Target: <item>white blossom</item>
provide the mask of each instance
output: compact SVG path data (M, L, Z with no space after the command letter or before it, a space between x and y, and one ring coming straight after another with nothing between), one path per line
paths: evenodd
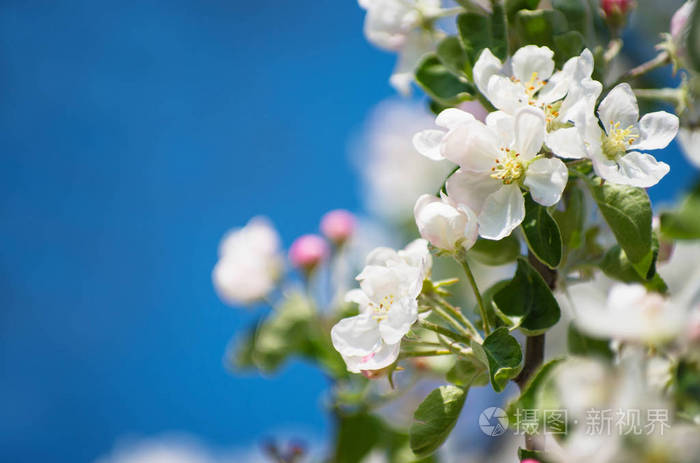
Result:
M441 151L445 158L459 165L460 169L448 179L446 187L448 196L457 203L464 204L478 214L479 234L484 238L498 240L510 234L524 220L525 208L521 186L528 188L535 202L550 207L558 202L568 179L568 171L562 160L544 157L539 154L543 144L545 120L542 111L527 107L519 109L514 117L499 111L489 114L485 124L478 121L460 124L450 130L442 142Z
M373 44L383 49L398 52L398 59L396 67L390 79L390 83L401 93L405 95L410 94L410 84L413 79L413 71L423 55L434 50L437 43L444 35L441 31L430 28L423 27L426 22L439 15L442 10L440 0L359 0L359 5L367 11L364 27L365 37Z
M349 291L346 296L347 302L356 302L359 306L360 314L339 321L331 330L332 341L335 348L343 357L349 371L357 373L364 370L377 370L388 366L396 360L399 353L401 340L418 318L418 309L417 298L422 289L423 281L431 268L432 264L427 241L421 239L413 242L399 252L389 248L376 248L367 256L365 269L355 278L360 282L360 288Z
M219 259L212 272L213 283L220 297L229 304L249 304L260 300L273 290L280 276L283 265L283 258L280 252L280 240L276 231L266 218L256 217L249 221L245 227L232 230L225 235L219 246Z
M670 170L666 163L657 161L654 157L639 151L665 148L673 139L678 131L679 123L677 116L663 111L654 112L644 115L640 120L638 105L631 87L626 82L613 88L598 106L598 116L603 127L601 130L598 119L591 113L579 118L575 124L582 136L585 150L578 153L581 157L590 157L596 174L613 183L642 187L652 187Z
M421 236L437 248L453 252L459 249L471 249L478 237L477 217L465 204L457 204L444 194L439 198L429 194L425 194L418 198L414 210L414 217Z

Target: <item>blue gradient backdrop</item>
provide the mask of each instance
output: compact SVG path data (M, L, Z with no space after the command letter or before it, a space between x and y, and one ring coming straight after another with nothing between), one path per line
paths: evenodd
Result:
M246 446L276 430L292 428L322 436L328 424L319 403L325 380L309 366L295 363L274 379L231 377L221 362L229 338L252 320L253 314L224 307L215 296L209 278L222 232L262 212L273 218L288 245L296 235L314 230L320 215L334 206L359 210L358 184L346 155L347 138L359 129L369 108L393 93L386 83L394 57L371 48L361 35L362 13L354 1L134 1L102 2L86 0L68 2L2 2L0 9L0 153L0 375L0 460L11 462L87 462L108 452L121 436L151 436L167 430L187 431L216 446ZM693 175L676 153L669 162L677 169L653 194L666 198Z

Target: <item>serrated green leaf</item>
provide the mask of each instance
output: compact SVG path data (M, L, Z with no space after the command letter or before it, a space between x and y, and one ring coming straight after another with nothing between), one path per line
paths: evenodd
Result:
M557 223L552 217L546 208L536 203L529 193L525 197L525 204L526 214L521 226L529 248L541 262L545 263L549 267L553 269L557 267L561 262L563 250L561 234Z
M515 28L522 45L531 44L548 47L554 50L554 36L568 31L567 22L565 16L560 12L556 10L520 10L515 17Z
M508 55L508 32L506 12L504 6L505 0L496 0L491 2L492 8L491 20L492 38L492 43L490 48L493 54L501 60L505 60Z
M476 61L483 50L492 46L492 26L490 17L475 13L468 12L458 15L457 20L457 25L459 36L465 52L468 57L471 64L467 73L471 81L472 77L471 68Z
M576 355L589 356L593 356L612 361L614 354L610 346L610 340L594 338L579 331L572 322L568 327L567 342L569 353Z
M589 180L588 182L593 196L603 216L610 227L618 242L632 263L636 263L645 258L652 248L652 210L648 195L644 189L622 185L611 184L605 183L601 184L600 180Z
M446 379L451 383L461 387L482 386L488 384L489 380L488 368L477 358L473 355L469 356L459 356L452 368L446 374Z
M501 327L490 333L484 340L482 344L472 341L471 346L475 354L481 362L488 366L489 374L492 386L496 392L501 392L505 387L510 379L514 378L521 371L522 351L520 345L516 339L510 335L507 328Z
M512 21L516 14L522 9L535 10L539 4L540 0L505 0L505 7L508 21Z
M428 456L437 450L447 438L455 425L465 402L467 394L466 390L457 386L445 385L434 390L424 399L415 412L409 433L409 440L411 449L417 456L422 457Z
M500 288L498 292L493 296L493 302L501 313L515 320L521 331L528 335L540 334L557 323L561 314L559 306L550 289L542 277L523 257L517 259L518 264L515 275L509 283Z
M469 61L469 58L463 48L460 39L455 36L447 36L437 46L436 53L438 58L447 69L454 74L467 77L471 75L471 65Z
M468 251L468 255L481 263L491 266L500 266L514 261L520 254L520 244L515 234L509 236L497 241L480 238L476 241L475 245Z
M472 99L475 89L470 83L452 74L436 55L431 53L425 56L415 71L415 77L416 81L430 97L442 104L451 105Z

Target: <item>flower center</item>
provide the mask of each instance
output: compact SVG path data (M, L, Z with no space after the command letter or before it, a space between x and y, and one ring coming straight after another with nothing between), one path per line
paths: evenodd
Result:
M393 293L383 297L378 304L371 302L370 306L373 312L372 318L379 322L387 318L389 310L393 304L395 299Z
M495 161L495 166L491 168L492 173L491 178L500 180L507 185L519 180L524 174L526 168L519 158L520 154L508 148L501 148L503 155Z
M620 127L620 122L609 121L610 127L606 134L603 134L602 146L603 152L608 159L615 160L624 154L629 146L635 141L638 135L633 126L631 125L624 129Z
M547 80L543 80L538 78L538 72L533 72L531 76L529 81L523 82L518 79L514 77L511 78L513 82L519 83L522 85L528 98L528 103L531 105L535 105L535 95L543 86L547 84Z

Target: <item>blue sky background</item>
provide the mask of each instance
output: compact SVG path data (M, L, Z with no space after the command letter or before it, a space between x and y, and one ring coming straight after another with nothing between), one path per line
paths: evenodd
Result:
M244 446L278 429L293 427L323 436L327 424L319 401L326 382L313 368L297 363L273 379L231 377L221 363L230 336L253 320L253 314L230 309L218 301L209 281L219 238L227 229L244 223L252 215L265 213L277 224L287 245L299 234L314 231L321 213L338 206L359 211L359 186L346 153L348 138L359 130L370 107L393 93L386 82L395 58L370 47L361 35L363 14L354 1L90 1L5 2L0 7L0 221L0 460L17 462L42 461L86 462L108 452L120 436L149 436L170 430L187 431L216 446ZM693 175L677 153L668 151L673 173L653 192L655 198L669 197Z

